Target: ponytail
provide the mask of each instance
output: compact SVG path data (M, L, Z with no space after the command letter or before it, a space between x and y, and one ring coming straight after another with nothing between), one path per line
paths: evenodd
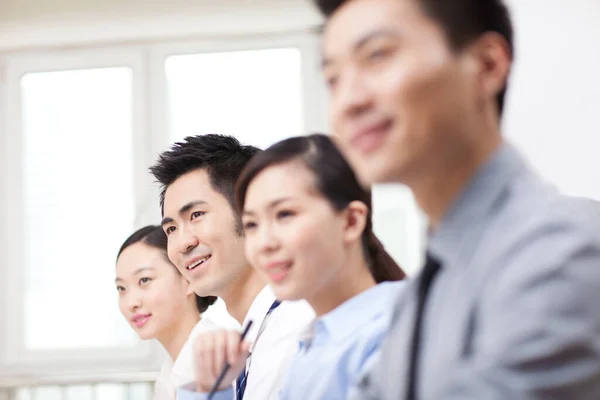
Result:
M366 229L363 236L366 247L365 252L368 257L368 261L372 275L376 282L377 283L388 281L397 281L405 279L406 274L385 249L383 245L376 236L371 229Z

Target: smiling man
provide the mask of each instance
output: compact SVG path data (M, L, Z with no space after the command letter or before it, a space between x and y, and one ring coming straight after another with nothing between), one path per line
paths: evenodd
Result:
M503 141L499 126L513 53L513 34L509 14L501 0L316 0L318 6L327 19L323 37L323 70L330 92L330 117L335 136L363 183L392 182L407 184L431 223L426 266L398 300L390 333L381 350L381 359L359 383L355 399L466 399L600 399L600 222L589 202L566 198L547 185L527 165L515 149Z
M230 314L243 326L252 320L253 324L247 338L252 344L250 368L237 380L234 395L236 399L268 399L276 396L287 364L296 351L298 335L314 317L314 312L306 302L277 302L272 291L249 264L244 254L244 240L239 217L234 210L234 186L239 175L246 164L259 149L255 147L241 145L235 137L211 134L185 138L183 142L174 144L170 150L161 154L157 163L150 169L162 187L160 202L163 217L162 226L168 238L168 256L184 277L188 279L199 296L217 296L223 299ZM220 331L200 335L197 346L199 352L221 348L227 340L239 341L239 333ZM220 371L214 371L214 379L203 378L211 383L205 387L192 385L187 394L197 391L207 393ZM178 397L184 398L185 392Z

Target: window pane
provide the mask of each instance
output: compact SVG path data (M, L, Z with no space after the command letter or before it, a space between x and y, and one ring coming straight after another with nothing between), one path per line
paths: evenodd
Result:
M374 185L372 192L373 198L373 223L374 231L386 249L406 273L410 275L416 274L422 265L425 242L426 219L417 206L410 190L405 186L390 184L384 185Z
M59 400L84 400L88 399L101 400L151 400L153 388L153 383L149 382L141 383L104 384L86 385L70 385L59 387L45 386L29 388L16 388L15 400L50 400L54 399Z
M99 400L128 400L127 388L127 384L102 384L95 387L95 394L94 399Z
M93 387L86 385L75 385L64 388L63 391L64 395L62 400L93 400L94 398Z
M146 383L135 383L128 385L127 398L129 400L149 400L152 395L153 385Z
M62 400L64 392L59 387L49 386L43 386L32 389L32 395L33 399L54 400Z
M32 389L28 388L21 388L19 389L15 389L15 396L16 400L31 400L32 398Z
M302 86L301 82L301 51L295 48L272 49L170 56L166 61L166 74L168 89L169 130L173 141L179 140L186 136L204 133L217 133L232 134L245 143L265 147L286 137L303 134Z
M23 114L24 186L25 312L25 346L30 349L57 349L97 347L132 344L134 340L133 334L118 311L116 291L113 284L115 256L120 244L133 229L134 211L132 141L132 72L128 67L65 71L26 74L21 81Z

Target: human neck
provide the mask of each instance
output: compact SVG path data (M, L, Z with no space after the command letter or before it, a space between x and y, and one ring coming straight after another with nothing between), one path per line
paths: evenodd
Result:
M362 251L362 248L359 243L344 259L344 264L341 269L341 273L337 274L325 285L319 289L318 293L306 299L315 311L317 317L325 315L355 296L375 286L376 284Z
M228 313L242 325L245 318L254 300L267 284L254 272L252 267L248 266L245 273L240 275L235 281L231 282L227 289L222 292L220 297L222 298L226 305Z
M502 144L502 139L497 129L480 130L474 134L482 135L478 141L460 152L444 159L440 157L441 162L419 175L419 177L407 183L413 192L416 202L428 217L432 229L437 228L450 208L480 168L490 159L492 155Z
M168 353L171 359L175 362L183 347L189 338L191 333L195 326L200 320L201 316L196 309L194 313L191 309L188 313L187 311L178 326L172 329L164 335L158 338L158 340Z

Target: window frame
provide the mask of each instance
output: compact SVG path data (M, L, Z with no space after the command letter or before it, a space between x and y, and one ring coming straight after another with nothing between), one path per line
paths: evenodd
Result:
M26 375L37 376L80 373L93 374L117 367L124 372L157 370L165 353L156 342L141 342L137 347L123 348L48 350L27 350L24 345L24 320L23 316L25 275L24 269L9 268L10 265L23 265L24 247L21 239L24 234L22 224L24 212L21 202L23 192L21 164L22 158L21 94L20 85L22 76L27 73L126 66L132 69L134 165L135 225L140 226L157 222L158 216L158 189L147 169L156 159L157 155L171 144L168 129L168 106L165 61L172 55L254 50L288 47L298 48L301 52L302 94L304 132L327 132L326 93L320 74L320 35L308 31L291 34L232 35L193 40L184 40L136 45L91 46L83 48L40 51L36 52L0 54L0 133L0 172L0 188L11 188L0 192L0 216L3 223L0 227L0 320L12 329L0 329L0 378Z
M22 173L23 146L21 79L27 73L118 67L129 67L132 72L132 134L134 151L132 157L134 175L135 217L136 225L155 216L147 211L148 207L143 207L155 194L148 186L147 172L148 150L150 142L144 132L147 125L146 117L147 101L145 88L147 76L145 59L147 52L142 47L132 48L103 48L10 55L5 58L5 69L2 102L4 132L0 154L4 164L1 184L5 189L0 196L4 223L0 229L2 237L0 260L0 288L4 295L0 300L0 317L9 328L0 333L1 346L0 355L0 375L31 374L47 374L101 371L117 366L122 370L134 371L155 369L158 364L158 353L156 344L140 341L137 346L82 349L30 350L24 344L25 269L8 267L14 265L24 265L23 226L24 219Z
M297 48L301 54L302 107L304 132L326 132L327 126L325 86L320 75L320 40L317 34L311 32L286 34L253 35L239 36L235 35L212 38L208 40L176 41L161 43L150 48L150 89L153 94L151 108L153 117L152 126L166 133L160 146L164 148L170 144L168 113L168 92L165 67L166 60L171 56L192 54L215 53L285 48Z

